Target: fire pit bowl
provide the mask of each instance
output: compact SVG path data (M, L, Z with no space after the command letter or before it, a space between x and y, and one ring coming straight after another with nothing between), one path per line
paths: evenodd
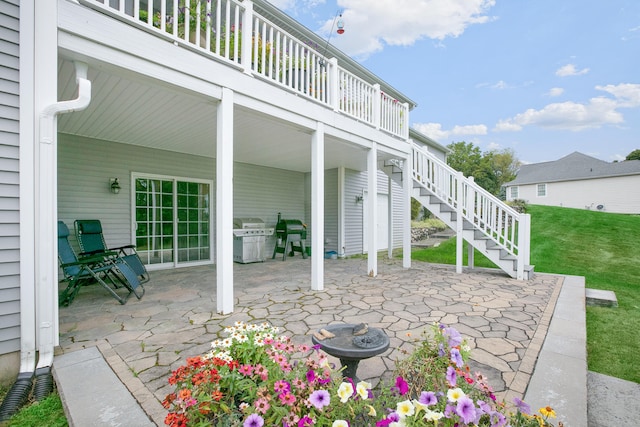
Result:
M368 328L366 332L357 335L353 332L358 330L361 325L349 324L335 324L326 326L323 330L328 332L335 337L319 339L324 336L320 330L312 336L312 342L316 345L320 345L321 349L330 355L339 358L342 365L344 367L343 376L358 381L356 374L359 362L364 359L379 355L388 349L390 342L388 337L383 330L376 328Z

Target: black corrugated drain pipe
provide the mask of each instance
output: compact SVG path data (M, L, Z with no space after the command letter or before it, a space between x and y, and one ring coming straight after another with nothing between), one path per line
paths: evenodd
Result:
M31 392L32 384L34 376L32 372L19 373L16 381L6 395L0 407L0 421L5 421L11 418L27 401Z
M40 401L46 398L52 393L53 389L53 379L50 366L45 367L37 368L35 372L34 397L35 401Z

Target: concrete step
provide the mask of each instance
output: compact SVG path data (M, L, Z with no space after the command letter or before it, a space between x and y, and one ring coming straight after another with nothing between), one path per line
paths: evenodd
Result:
M70 426L112 427L117 426L148 427L157 426L142 409L140 405L111 368L96 346L56 356L54 360L53 373L68 421Z

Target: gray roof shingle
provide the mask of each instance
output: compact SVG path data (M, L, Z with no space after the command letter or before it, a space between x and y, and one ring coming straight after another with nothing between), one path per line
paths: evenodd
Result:
M633 160L611 163L606 162L586 155L578 152L575 152L555 161L522 165L514 180L505 184L507 186L563 181L568 181L600 178L640 174L640 160Z

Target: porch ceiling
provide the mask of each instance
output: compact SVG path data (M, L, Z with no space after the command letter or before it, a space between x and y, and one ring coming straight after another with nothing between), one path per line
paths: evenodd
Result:
M103 140L215 158L216 115L216 105L209 99L199 94L183 91L137 76L114 72L110 69L90 65L88 77L92 84L92 98L89 106L86 110L58 116L58 132ZM311 136L307 130L261 113L244 108L236 107L234 113L234 159L239 162L302 172L311 172L310 146ZM366 152L363 148L327 135L325 139L325 169L341 166L356 170L366 170ZM61 59L58 72L58 100L75 99L77 93L73 63Z

